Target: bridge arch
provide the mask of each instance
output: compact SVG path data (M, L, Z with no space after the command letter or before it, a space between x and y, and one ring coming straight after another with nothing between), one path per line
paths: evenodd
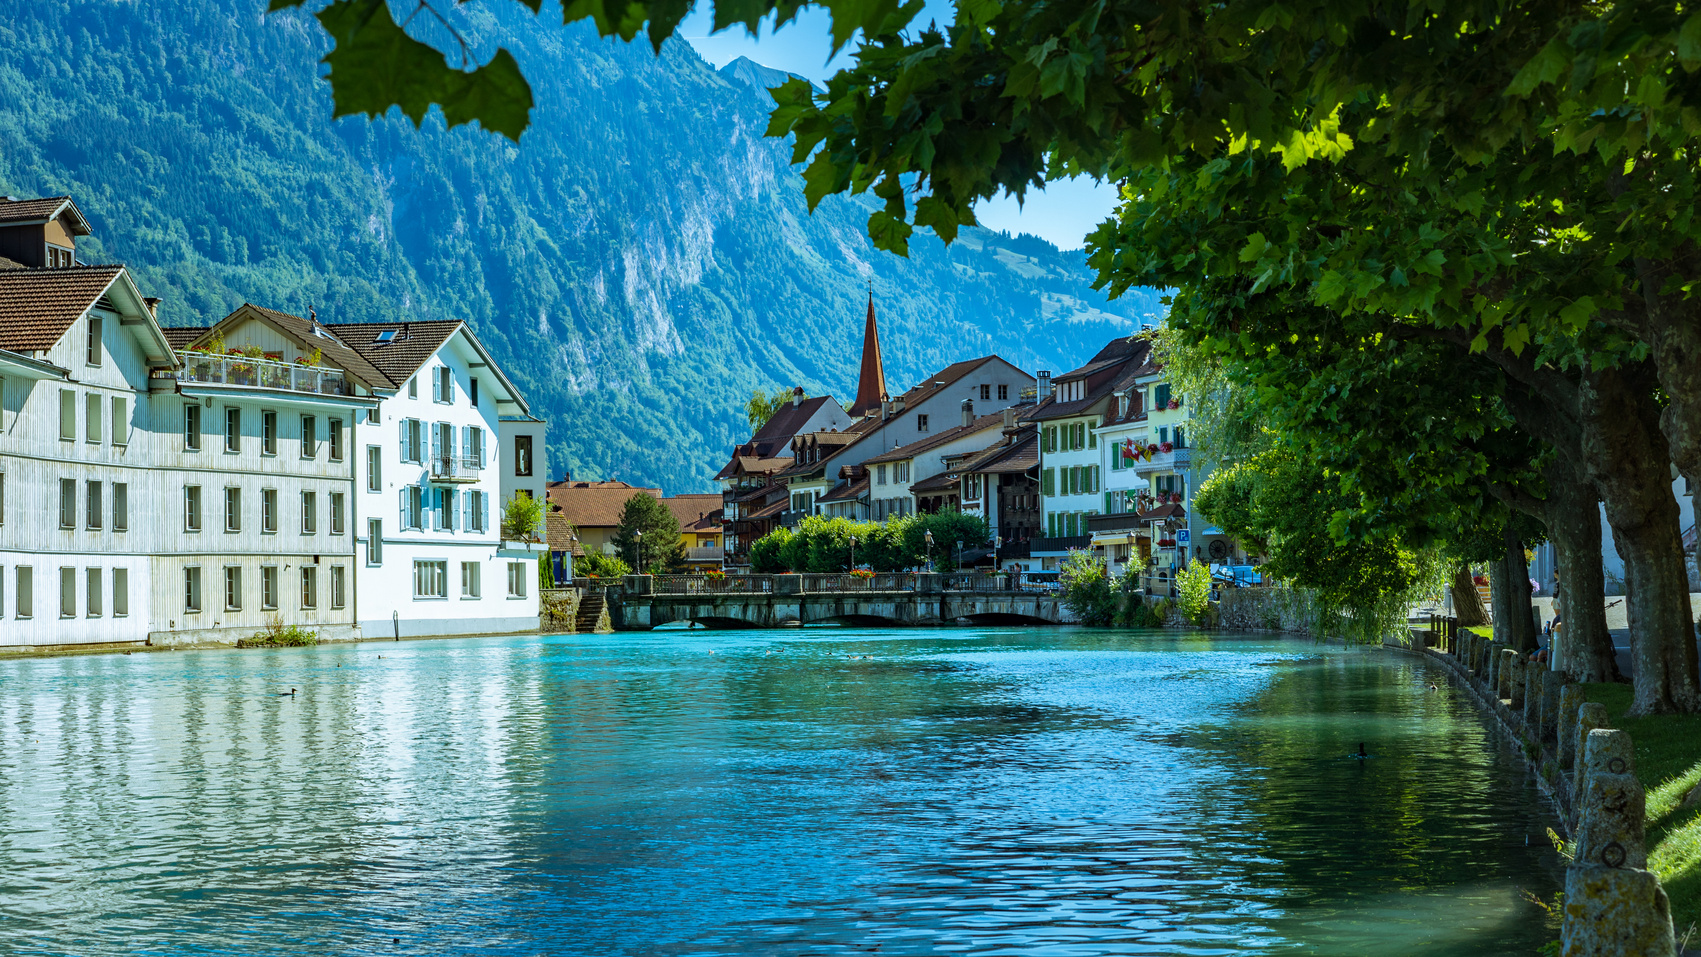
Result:
M996 612L959 615L956 621L967 621L975 625L996 626L1055 626L1062 623L1047 618L1019 613Z

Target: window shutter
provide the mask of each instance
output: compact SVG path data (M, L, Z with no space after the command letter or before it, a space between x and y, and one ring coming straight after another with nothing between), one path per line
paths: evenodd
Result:
M444 527L447 531L455 530L457 523L457 512L459 496L458 490L452 489L444 490L445 507L443 511Z
M462 515L461 522L463 531L471 531L474 527L473 512L474 498L477 492L470 492L463 498L462 505Z
M491 499L489 494L480 492L483 513L481 523L481 531L488 531L491 523L490 514L490 505Z
M442 453L441 442L441 430L436 423L433 423L433 427L431 435L431 445L430 454L433 462L438 462L441 458Z
M400 461L404 462L408 462L408 420L404 418L398 421L399 437L399 453Z
M402 530L408 529L408 487L404 486L398 490L399 517L400 519L398 528Z
M456 456L457 452L455 431L453 425L448 425L444 430L446 434L445 437L448 447L445 451L447 458L453 460Z
M462 426L460 431L461 453L463 457L470 457L474 450L472 439L472 427L468 426Z

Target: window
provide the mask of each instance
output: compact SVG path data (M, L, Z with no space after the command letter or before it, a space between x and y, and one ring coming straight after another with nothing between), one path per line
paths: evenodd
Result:
M201 486L185 486L184 497L185 530L191 532L199 532L201 528Z
M29 566L18 566L16 570L16 590L15 594L16 616L20 619L29 619L33 617L33 568Z
M224 492L224 527L226 532L239 532L241 527L241 489L236 487L225 487Z
M452 370L446 366L438 366L433 369L434 401L440 404L453 404L454 398Z
M446 598L446 561L427 561L415 560L413 570L413 580L414 598Z
M990 400L991 396L991 388L990 384L983 384L979 387L981 400Z
M317 589L318 567L311 565L305 565L300 568L301 592L301 608L305 610L315 609L317 605Z
M343 421L339 418L330 418L328 422L328 426L330 449L329 455L330 461L341 462L344 458L344 442Z
M242 594L241 581L242 568L238 566L225 566L223 570L224 576L224 602L226 611L240 611Z
M90 315L88 319L85 364L98 367L101 363L102 345L102 318L98 315Z
M312 491L301 491L301 533L310 535L316 533L316 493Z
M46 244L46 267L51 268L66 268L74 265L74 257L71 250L50 244Z
M513 598L526 598L527 580L527 562L511 562L507 564L508 580L508 597Z
M476 408L479 402L479 386L477 377L472 377L469 381L469 400L471 405Z
M1055 468L1045 468L1042 473L1042 489L1041 494L1048 497L1056 495L1056 489Z
M911 461L902 461L894 464L895 481L899 483L909 483L911 476Z
M344 518L345 496L342 492L333 492L329 494L330 504L330 517L331 523L330 534L335 535L341 535L345 533Z
M997 386L997 398L1000 400L1008 400L1008 384L1001 384Z
M1171 389L1168 383L1157 384L1154 391L1155 395L1154 401L1156 409L1163 409L1167 408L1171 395Z
M260 567L261 593L261 610L276 610L278 606L278 567L270 565Z
M446 531L453 531L455 527L455 511L456 489L432 489L433 500L432 505L434 516L434 526L437 530Z
M95 393L90 393L85 396L85 438L88 443L99 444L103 438L103 415L104 403L102 397Z
M76 510L77 484L75 479L60 479L60 528L65 529L76 529L77 508Z
M72 618L76 617L77 608L76 603L76 570L71 567L60 567L61 603L60 618Z
M407 463L424 463L424 444L423 423L417 419L404 419L399 423L400 429L401 461Z
M85 527L89 530L98 530L102 528L103 516L103 482L90 480L86 484L87 498L85 512Z
M1169 429L1166 427L1161 427L1158 429L1159 437L1159 444L1161 444L1169 441Z
M117 618L128 617L128 568L114 568L112 579L112 617Z
M481 597L481 562L461 562L461 598L466 599L476 599Z
M344 566L338 565L330 567L331 609L343 609L346 604L346 570Z
M225 452L240 452L241 425L241 412L239 408L225 407L224 439Z
M470 468L482 469L484 462L484 444L483 440L484 430L478 427L463 427L464 437L463 441L465 462Z
M278 529L278 494L276 489L262 489L262 523L261 532L266 533L275 533Z
M184 450L191 452L198 452L201 447L201 409L199 405L191 403L185 405L184 420Z
M273 411L262 411L262 455L277 455L278 425L277 413Z
M406 530L410 529L417 530L423 529L424 513L424 491L422 487L416 485L406 487L400 490L401 502L401 529Z
M408 379L408 398L417 398L418 393L417 386L417 376Z
M382 490L381 467L382 459L380 446L368 446L366 452L366 468L367 472L366 489L370 492L377 492Z
M59 418L60 440L74 441L76 437L76 427L75 418L76 406L74 390L60 389L60 414Z
M377 566L382 564L382 525L380 519L373 518L368 520L368 529L366 545L366 563L370 566Z
M318 439L316 417L311 415L302 415L301 420L301 458L312 458L316 456Z
M887 484L887 469L885 464L878 464L876 471L876 483L882 485Z
M514 449L515 453L515 475L523 477L532 476L532 437L523 435L515 437Z
M929 418L927 414L917 414L917 429L921 432L929 432Z
M111 400L111 440L113 445L121 447L128 445L129 427L128 405L126 397L114 396Z
M467 493L465 500L465 514L463 526L466 530L476 532L484 532L488 530L487 514L488 504L488 496L484 491L472 490Z
M1184 436L1184 431L1182 426L1176 426L1174 430L1174 448L1186 448Z

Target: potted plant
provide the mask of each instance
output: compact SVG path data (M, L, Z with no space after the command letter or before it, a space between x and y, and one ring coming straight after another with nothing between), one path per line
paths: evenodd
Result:
M1164 453L1168 453L1173 452L1174 448L1173 443L1166 441L1162 443L1161 442L1160 451Z
M865 581L871 580L874 575L873 570L866 568L856 568L851 570L849 574L853 577Z

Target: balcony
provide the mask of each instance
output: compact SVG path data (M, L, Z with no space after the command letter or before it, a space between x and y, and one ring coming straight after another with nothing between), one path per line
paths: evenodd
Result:
M794 528L798 526L805 517L812 513L807 509L793 509L782 511L779 516L779 524L788 528Z
M723 546L716 545L714 546L698 546L690 547L685 550L685 561L693 563L720 563L726 555Z
M1030 554L1065 552L1072 550L1084 550L1090 547L1090 537L1086 535L1047 537L1036 537L1030 540L1029 547Z
M434 456L429 461L430 478L434 482L445 484L469 484L478 482L481 478L482 466L474 467L468 459L452 456Z
M1185 472L1190 469L1192 448L1182 447L1167 453L1163 452L1156 453L1151 459L1137 462L1134 467L1137 474L1144 475L1170 471Z
M1140 519L1137 513L1131 511L1118 514L1105 514L1090 516L1087 520L1088 530L1092 533L1103 533L1137 531L1147 531L1149 522Z
M176 373L177 380L184 383L228 385L261 389L282 390L320 395L353 396L353 390L342 371L243 356L221 356L195 352L180 352L176 354L184 366Z

